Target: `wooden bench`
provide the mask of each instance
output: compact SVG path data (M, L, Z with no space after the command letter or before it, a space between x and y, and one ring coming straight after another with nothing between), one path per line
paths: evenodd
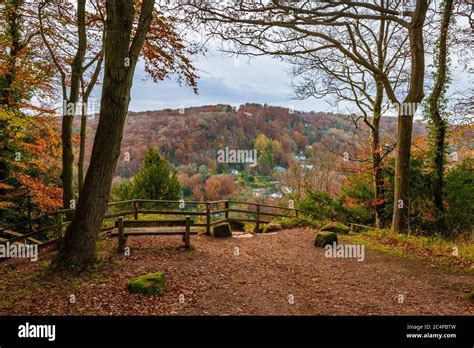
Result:
M112 235L118 235L118 250L123 251L125 246L126 240L129 236L138 236L161 235L182 235L186 250L190 248L190 234L196 235L199 232L195 231L191 231L191 227L194 223L194 221L190 219L190 216L186 216L185 220L124 220L122 216L118 218L115 223L115 227L118 229L117 232L112 232ZM132 231L127 231L126 228L152 228L155 227L184 227L184 231L158 231L154 230Z

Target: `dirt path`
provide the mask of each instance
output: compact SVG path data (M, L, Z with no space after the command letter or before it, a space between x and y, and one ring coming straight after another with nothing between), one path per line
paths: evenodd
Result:
M474 307L467 299L466 293L474 284L474 275L458 274L431 267L428 263L403 258L365 249L365 261L359 262L354 259L326 258L323 249L314 247L312 243L314 231L307 229L295 229L272 234L258 235L248 238L215 239L204 236L191 237L194 250L188 252L178 249L182 243L179 237L133 237L127 242L132 251L131 256L112 256L104 269L89 277L83 277L78 280L48 275L40 272L50 254L42 255L44 262L32 263L26 260L9 260L0 264L2 275L0 286L0 314L46 314L181 315L346 315L456 315L474 315ZM164 296L145 297L128 293L125 287L128 278L155 271L165 271L168 289ZM116 244L116 239L102 241L102 247L111 253ZM404 300L399 304L400 294Z

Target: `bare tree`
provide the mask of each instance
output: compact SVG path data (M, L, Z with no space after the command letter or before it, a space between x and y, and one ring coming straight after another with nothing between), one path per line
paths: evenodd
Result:
M290 161L288 170L284 173L278 175L280 182L280 187L282 190L286 190L290 189L292 194L302 199L310 191L316 191L335 192L341 188L336 185L340 180L340 176L339 172L341 166L340 161L334 161L329 152L315 152L315 155L309 164L303 164L298 161L292 160Z
M104 56L103 44L105 40L105 8L102 0L96 0L92 3L93 13L88 30L94 29L97 33L95 34L100 37L100 49L97 53L92 52L92 56L84 66L83 71L83 75L81 78L81 93L82 105L81 112L80 135L79 155L77 164L78 170L78 189L79 195L82 190L84 178L84 169L85 149L86 139L87 117L88 117L87 112L89 108L89 98L98 81L102 68ZM88 81L86 80L84 75L88 74L89 68L91 71Z
M62 171L61 178L63 186L63 208L70 208L74 200L73 170L74 156L72 138L73 131L72 125L80 95L80 85L83 72L83 63L87 48L86 23L86 0L78 0L76 15L76 26L72 22L74 11L71 4L53 0L48 0L39 4L37 14L40 25L40 34L60 77L63 104L62 117ZM68 52L64 50L65 43L73 47L74 53ZM63 56L74 57L70 63ZM77 29L77 34L73 34L71 27ZM52 11L45 15L45 10ZM77 37L77 45L73 40ZM56 15L51 14L57 11ZM69 69L65 68L69 64Z
M381 228L381 217L386 203L385 194L385 181L383 173L383 159L392 151L391 147L381 148L380 122L383 112L388 103L384 93L383 83L377 75L349 59L343 54L330 48L315 53L311 52L287 58L289 62L295 65L293 74L296 79L293 85L298 98L305 99L310 97L321 98L332 97L332 105L351 104L347 107L350 114L356 114L354 121L357 128L360 118L369 129L370 159L373 175L373 184L375 215L375 225ZM408 78L405 67L409 52L405 49L407 37L397 35L404 29L395 23L382 20L378 22L364 20L353 23L352 34L362 46L359 52L369 62L388 75L396 93L403 87ZM337 38L341 41L345 40L343 32Z
M279 56L318 52L328 48L338 51L357 64L378 77L391 103L397 106L398 122L394 197L395 201L391 228L399 232L406 232L409 228L409 164L411 152L413 117L424 96L425 54L423 30L429 4L428 0L417 0L414 7L406 8L403 1L384 0L362 1L341 0L336 2L327 0L295 2L291 1L236 1L231 5L200 0L194 0L178 6L187 16L193 16L208 24L211 33L234 44L230 51L242 54L268 54ZM359 51L365 48L359 43L354 35L352 23L362 20L395 22L404 29L408 37L408 46L410 54L409 75L406 92L401 97L397 95L387 73L375 65L369 63ZM294 43L302 42L310 37L314 45L306 47L304 51L294 49ZM323 29L329 27L335 34L345 30L348 41L341 41Z

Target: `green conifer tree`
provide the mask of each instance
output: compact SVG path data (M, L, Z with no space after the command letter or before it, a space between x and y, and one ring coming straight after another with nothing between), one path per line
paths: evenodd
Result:
M113 193L118 200L139 199L162 200L178 200L180 197L181 189L176 174L171 171L169 163L166 158L162 157L158 151L150 147L145 153L144 160L139 172L128 182L122 184L113 189Z

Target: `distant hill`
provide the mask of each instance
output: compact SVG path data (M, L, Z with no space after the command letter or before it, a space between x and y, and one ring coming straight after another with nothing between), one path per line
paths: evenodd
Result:
M318 112L293 112L287 108L255 104L247 104L240 106L237 111L228 105L219 104L175 110L168 109L156 111L130 112L126 122L122 146L122 155L117 167L116 175L123 177L130 177L136 172L143 158L144 151L151 146L159 149L175 167L199 168L200 165L215 168L217 151L226 147L233 149L253 149L258 135L263 134L267 137L280 143L282 147L275 156L275 166L287 167L291 158L306 151L311 146L313 150L331 153L336 156L345 152L356 153L367 147L368 130L361 120L356 124L352 116ZM396 117L384 117L382 123L383 136L388 141L395 139L397 122ZM86 162L89 158L93 139L98 119L88 119ZM414 136L426 133L426 128L423 122L416 120L414 127ZM79 121L75 120L76 133L79 133Z

